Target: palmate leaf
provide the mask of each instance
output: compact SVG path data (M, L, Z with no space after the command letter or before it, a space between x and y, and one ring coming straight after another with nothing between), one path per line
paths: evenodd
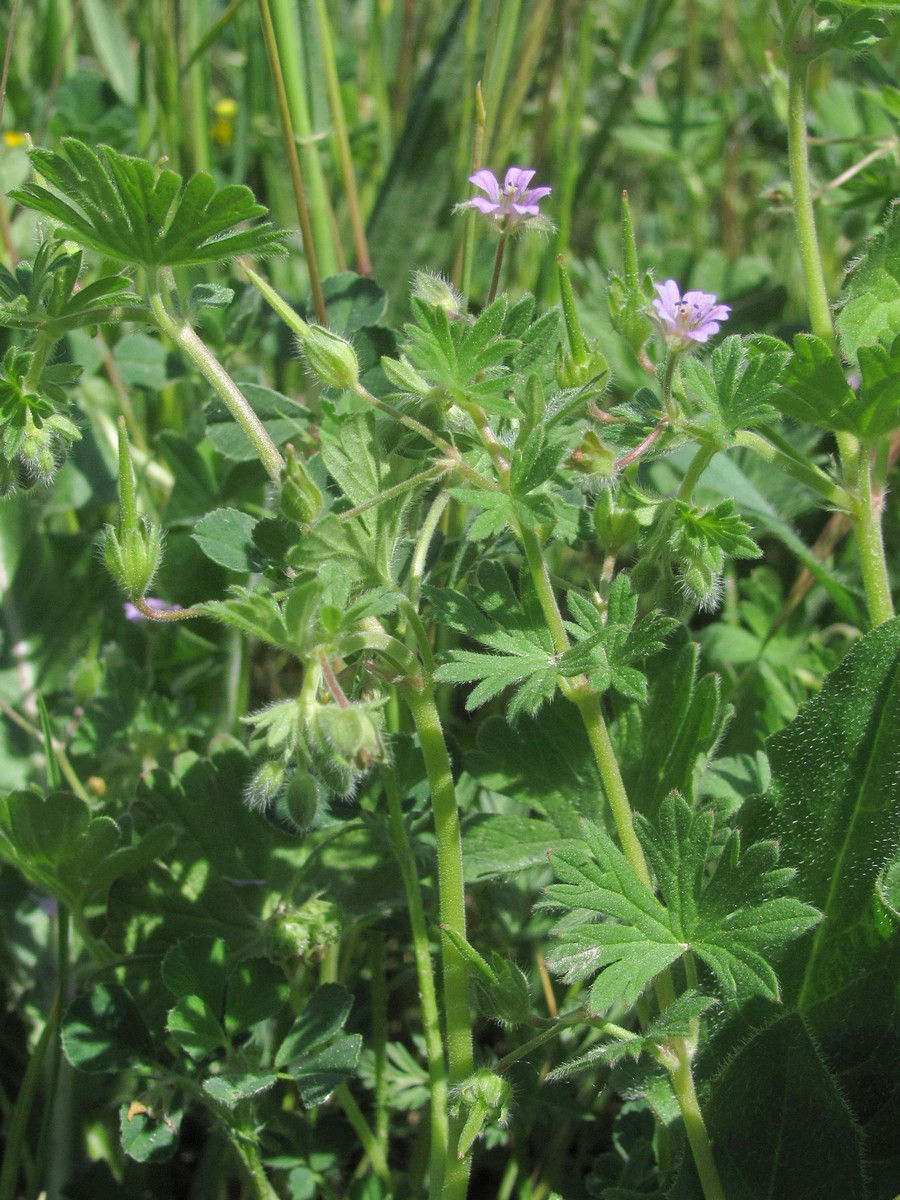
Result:
M508 709L511 719L523 712L532 712L553 695L559 673L553 645L529 579L523 576L518 596L504 568L489 562L478 571L477 605L454 589L428 588L424 592L439 611L444 622L471 637L485 647L486 651L451 650L434 677L441 682L478 683L466 701L469 711L480 706L510 686L518 685Z
M612 689L631 699L644 700L647 693L646 678L637 665L646 657L662 650L665 638L678 622L653 611L636 623L637 599L632 593L628 576L620 573L613 582L608 599L606 617L588 600L574 592L568 594L569 608L574 620L565 623L576 643L559 660L560 673L567 676L586 673L592 686L601 692Z
M219 262L243 253L283 254L285 235L263 220L268 210L256 203L251 190L239 184L218 188L210 175L199 172L183 186L182 176L168 169L159 170L146 161L102 146L96 151L75 138L63 138L60 152L37 148L30 153L35 170L50 186L32 182L9 194L20 203L60 223L62 236L115 260L152 271L159 268ZM251 223L250 228L236 229L243 223Z
M689 391L699 398L711 416L716 432L726 437L774 416L771 399L776 389L778 376L789 356L788 347L774 338L743 339L732 335L713 351L711 368L698 359L687 356L682 365L683 380Z
M713 827L712 812L694 813L680 796L673 794L662 804L656 826L637 815L636 828L656 877L661 899L647 890L628 861L604 831L586 822L583 827L589 858L582 849L553 851L550 858L560 882L546 889L549 905L602 914L600 923L581 921L560 928L560 942L548 962L569 980L585 979L600 971L592 987L590 1000L592 1011L603 1012L619 1001L632 1005L658 973L689 949L711 969L723 996L760 995L775 1001L779 998L778 981L763 952L775 949L817 924L821 913L796 899L771 895L791 881L793 871L776 869L776 843L753 844L741 857L738 834L731 835L711 883L704 885Z

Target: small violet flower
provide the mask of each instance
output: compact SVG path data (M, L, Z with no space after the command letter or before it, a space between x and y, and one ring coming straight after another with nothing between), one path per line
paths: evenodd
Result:
M538 202L551 193L551 187L528 188L536 171L513 166L508 169L502 187L494 174L485 168L469 176L469 181L484 192L487 198L479 196L462 203L459 208L474 208L493 221L502 234L506 234L528 222L533 222L533 227L547 229L551 227L549 221L541 215Z
M719 331L719 323L729 317L731 310L729 306L716 303L717 296L697 291L687 291L682 298L677 282L670 279L664 283L655 285L660 298L652 300L657 313L653 318L664 334L668 346L674 351L684 351L696 343L706 343L710 337Z

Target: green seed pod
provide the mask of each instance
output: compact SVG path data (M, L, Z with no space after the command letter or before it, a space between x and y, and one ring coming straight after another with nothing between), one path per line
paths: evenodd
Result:
M359 363L352 345L344 338L323 326L307 325L298 338L309 368L328 386L344 390L354 388L359 378Z
M490 1070L482 1068L459 1085L453 1111L467 1110L467 1117L459 1138L457 1153L460 1158L464 1157L474 1142L482 1133L486 1125L505 1125L508 1120L512 1089L508 1081Z
M143 599L159 566L162 552L162 532L159 526L140 517L135 528L125 529L121 524L117 529L110 525L104 529L103 552L107 566L116 581L132 601Z

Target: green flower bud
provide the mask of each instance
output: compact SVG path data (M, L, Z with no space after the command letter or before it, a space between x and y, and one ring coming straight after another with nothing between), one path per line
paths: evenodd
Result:
M641 559L631 568L630 577L632 591L637 595L644 595L652 591L662 580L663 572L661 565L652 559L646 557Z
M75 666L71 682L71 690L77 703L83 705L96 695L103 681L104 673L103 664L95 658L86 658L81 659Z
M319 804L319 788L314 778L307 771L298 771L288 782L285 797L285 803L289 817L298 830L304 831L312 825L317 815Z
M279 497L279 506L283 515L305 530L311 526L324 508L324 499L321 491L310 475L304 463L296 457L293 446L289 445L285 447L286 463L281 475L281 491Z
M288 771L284 764L277 761L271 760L263 763L252 776L245 790L245 802L250 809L264 811L270 807L284 788L287 779Z
M615 453L605 446L595 431L591 430L586 433L582 442L572 453L569 459L569 465L581 474L606 478L612 478L614 474Z
M16 491L19 481L19 472L15 463L2 460L0 460L0 498L5 498L11 495Z
M56 467L52 446L52 433L46 426L32 428L27 432L20 445L18 454L20 459L28 472L38 479L49 481L55 473Z
M414 279L414 286L411 294L421 300L430 307L444 309L449 315L458 316L463 313L464 309L462 297L442 276L423 271L416 271Z
M464 1108L469 1110L457 1147L457 1155L461 1160L467 1154L476 1138L480 1136L487 1124L505 1125L509 1117L509 1108L512 1097L512 1088L507 1080L488 1069L482 1069L463 1081L457 1092L453 1108L454 1115Z
M616 554L637 535L640 523L634 511L619 506L611 489L605 489L599 495L594 507L593 522L596 533L607 554Z
M159 566L162 550L162 531L158 525L139 517L136 527L129 528L106 526L103 537L103 553L108 568L116 581L132 601L143 599Z
M328 386L344 390L354 388L359 378L359 363L352 345L344 338L323 326L306 325L298 338L309 368Z
M379 730L379 726L370 710L352 705L343 709L334 704L321 707L318 720L319 731L344 763L361 771L368 770L373 764L384 760L385 752Z
M337 943L341 935L343 923L340 911L333 902L314 896L297 908L282 904L272 915L266 923L266 953L275 960L291 966L298 959L320 961L328 947Z

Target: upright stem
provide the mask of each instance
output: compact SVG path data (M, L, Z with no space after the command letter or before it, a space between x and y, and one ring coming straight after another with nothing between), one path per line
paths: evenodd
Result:
M806 117L808 62L799 56L789 55L788 116L789 153L794 213L812 330L817 336L834 345L834 332L816 227L809 170Z
M806 117L807 89L809 60L801 54L793 53L790 44L801 7L797 4L786 22L785 52L789 71L788 143L795 219L813 332L836 349L834 331L816 228L809 172ZM849 489L855 492L858 502L854 525L870 618L875 625L893 617L894 611L884 552L880 504L873 506L871 492L871 464L868 457L863 462L858 440L850 433L838 432L836 436L844 479Z
M501 234L498 244L495 259L493 274L488 297L487 304L491 304L496 297L506 242L506 234Z
M887 569L881 523L882 497L873 495L871 455L864 448L861 458L859 473L859 510L855 528L861 568L870 615L875 626L895 616Z
M669 1072L675 1094L678 1102L691 1151L700 1179L705 1200L725 1200L725 1195L712 1154L712 1150L692 1075L690 1050L683 1038L674 1048L677 1058L677 1066Z
M304 190L289 106L278 50L278 44L269 7L268 0L258 0L261 21L266 48L276 92L285 148L294 192L316 317L320 324L327 325L327 316L320 278L315 240Z
M450 761L431 685L427 683L420 689L410 685L402 691L417 730L431 790L436 836L441 921L465 936L466 918L462 851L459 817ZM467 989L467 962L448 938L442 941L443 983L449 1088L458 1087L473 1071L472 1035ZM465 1200L471 1156L458 1157L456 1151L465 1116L460 1115L449 1122L449 1151L444 1169L441 1200Z
M403 818L396 778L392 772L385 771L385 782L393 843L406 894L418 980L430 1087L430 1112L431 1156L430 1200L439 1200L449 1143L448 1088L439 1011L425 914L415 860Z
M257 1200L280 1200L278 1194L269 1181L255 1144L235 1133L232 1137L232 1143L238 1155L253 1197Z
M150 305L159 326L191 359L224 402L254 448L270 476L275 482L279 482L285 461L246 398L213 354L183 318L174 316L168 312L159 289L155 286L150 295Z

